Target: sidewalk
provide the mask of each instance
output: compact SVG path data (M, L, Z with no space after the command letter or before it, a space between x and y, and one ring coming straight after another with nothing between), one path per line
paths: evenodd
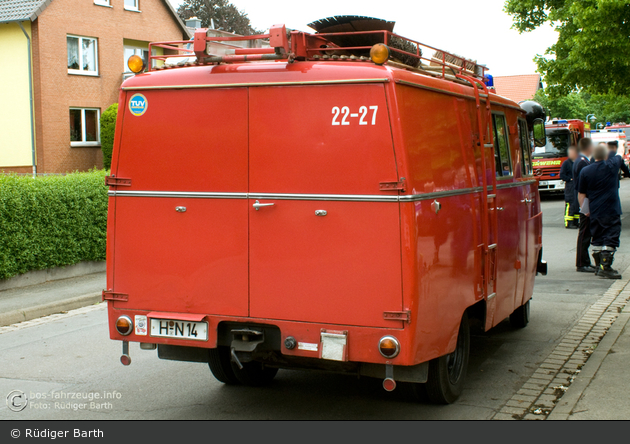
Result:
M547 418L553 420L630 420L630 303L624 309L598 346L558 404Z
M83 276L51 281L45 283L0 291L0 327L37 318L90 305L101 301L101 293L106 285L105 271Z

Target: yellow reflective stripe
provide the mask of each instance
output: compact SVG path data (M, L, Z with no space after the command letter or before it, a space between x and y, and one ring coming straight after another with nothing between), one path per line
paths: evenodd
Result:
M565 221L565 227L568 226L569 221L574 219L574 216L570 216L569 214L570 210L570 205L572 205L568 202L566 202L565 205L566 206L564 219Z

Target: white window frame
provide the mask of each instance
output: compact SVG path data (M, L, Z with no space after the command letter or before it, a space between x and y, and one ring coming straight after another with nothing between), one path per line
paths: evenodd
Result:
M139 9L139 0L133 0L135 3L135 7L129 6L126 4L125 0L123 0L123 5L125 10L136 12L141 12Z
M93 40L95 44L95 71L86 71L82 69L72 69L68 68L68 73L71 74L76 75L95 76L99 76L99 58L98 43L98 39L94 37L79 36L70 34L66 34L66 38L77 38L78 40L79 61L83 59L83 52L82 40L85 39ZM67 53L66 55L66 61L67 59ZM68 46L67 49L68 52Z
M101 147L100 130L100 108L92 108L70 107L69 110L81 110L81 119L82 137L82 141L71 141L70 143L71 147ZM91 111L96 111L97 115L97 120L96 124L97 132L97 141L85 141L86 137L85 112L86 110Z
M110 0L94 0L94 4L96 5L108 7L112 8L113 7L110 3Z

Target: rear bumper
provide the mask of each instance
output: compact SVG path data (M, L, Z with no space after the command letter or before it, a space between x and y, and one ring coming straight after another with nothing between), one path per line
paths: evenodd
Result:
M136 328L127 336L120 335L115 328L115 323L119 316L125 315L134 320L136 316L147 316L150 311L120 309L114 308L109 304L108 310L110 338L116 340L145 343L204 348L215 348L218 344L219 323L240 323L246 325L264 325L276 327L280 330L280 343L278 352L287 357L306 358L313 358L317 359L322 357L322 332L347 332L347 342L344 362L384 364L388 363L405 366L415 365L427 360L413 355L412 333L409 328L405 329L401 321L392 321L392 328L379 328L355 326L323 324L280 320L209 315L196 315L171 313L167 316L173 319L190 320L192 315L196 321L208 322L208 337L206 341L157 337L152 336L149 328L145 334L137 334ZM400 354L392 359L387 359L380 354L378 347L380 339L388 334L393 336L400 342ZM284 344L287 337L294 337L298 345L289 351Z

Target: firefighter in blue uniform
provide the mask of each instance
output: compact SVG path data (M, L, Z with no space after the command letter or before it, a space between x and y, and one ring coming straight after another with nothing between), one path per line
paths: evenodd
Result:
M618 145L618 141L608 141L607 144L609 152L617 153L618 149L619 149ZM626 164L625 161L622 161L621 169L621 173L623 173L623 177L627 177L626 178L630 177L630 170Z
M589 248L591 241L590 218L580 212L579 219L579 227L576 251L576 270L579 272L588 272L592 273L596 272L596 268L592 266L589 254ZM590 164L590 159L592 152L592 140L589 138L583 138L578 142L579 154L573 166L573 173L575 193L575 199L578 200L578 195L580 176L581 170Z
M594 162L581 170L579 178L579 201L583 212L590 216L591 241L594 261L598 269L596 273L600 278L611 279L620 279L621 275L612 268L615 252L619 245L619 240L621 229L621 208L618 189L619 171L623 162L621 155L614 152L608 152L606 145L600 144L594 149Z
M565 182L564 194L565 200L565 211L564 218L565 228L572 229L577 229L579 225L579 206L576 197L573 176L573 165L578 155L576 146L570 146L568 149L568 159L563 162L560 171L560 179Z

